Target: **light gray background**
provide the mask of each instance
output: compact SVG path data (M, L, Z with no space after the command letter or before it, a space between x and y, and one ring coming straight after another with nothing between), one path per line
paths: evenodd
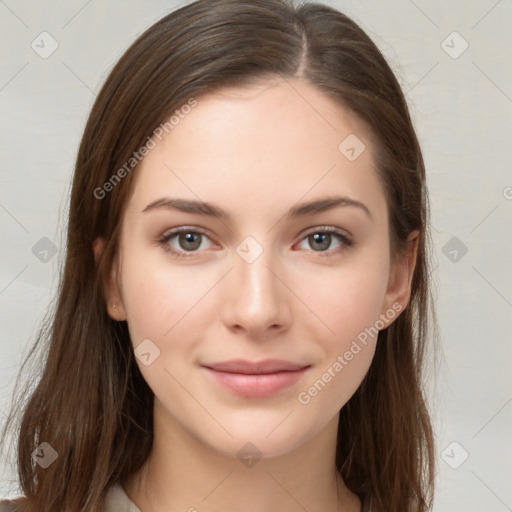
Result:
M510 263L512 247L512 178L510 159L512 108L512 0L453 0L333 1L325 2L340 9L360 23L386 55L406 91L426 161L431 196L439 322L445 358L431 396L437 430L439 469L435 512L500 512L512 509L512 452L510 435L512 423L512 350L510 339L512 324L512 273ZM35 255L31 249L45 236L61 249L71 174L86 116L108 71L136 36L158 19L182 3L167 1L76 0L43 2L0 0L0 107L2 115L0 123L0 233L4 241L0 247L0 422L9 402L15 376L53 294L62 252ZM30 46L44 30L50 33L60 46L51 56L43 60ZM12 461L1 461L0 497L15 493ZM466 40L470 47L459 56Z

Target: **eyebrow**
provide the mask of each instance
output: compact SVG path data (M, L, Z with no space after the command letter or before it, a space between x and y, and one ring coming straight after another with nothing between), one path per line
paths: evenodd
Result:
M218 206L206 202L187 199L173 198L166 197L154 201L147 205L142 212L146 212L161 209L169 209L176 210L187 213L210 216L225 220L230 220L231 216L228 212ZM344 196L335 195L302 203L292 207L287 213L285 217L289 219L320 213L338 207L347 206L356 207L364 211L369 218L373 220L372 214L367 206L361 202Z

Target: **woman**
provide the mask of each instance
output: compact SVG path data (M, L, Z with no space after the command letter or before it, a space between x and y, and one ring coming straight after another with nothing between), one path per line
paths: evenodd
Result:
M403 93L379 50L356 24L340 12L319 4L296 5L284 0L199 0L164 17L136 40L111 71L90 113L76 162L69 217L66 260L56 309L50 328L41 332L40 342L48 341L44 370L36 387L19 398L20 429L17 439L20 484L25 497L15 504L22 511L179 510L318 510L419 512L431 508L434 476L433 435L422 389L422 364L428 330L432 325L428 276L428 206L424 164Z

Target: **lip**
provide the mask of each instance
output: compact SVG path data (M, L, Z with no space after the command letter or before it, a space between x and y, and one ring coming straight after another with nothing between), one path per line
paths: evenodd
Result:
M215 381L239 395L250 398L261 398L271 396L295 384L308 369L310 365L274 359L270 359L256 362L241 360L236 360L200 365Z
M310 366L306 364L293 362L277 359L270 359L254 362L238 359L215 363L203 364L202 366L221 372L244 374L249 374L253 375L258 374L268 374L285 371L295 371Z

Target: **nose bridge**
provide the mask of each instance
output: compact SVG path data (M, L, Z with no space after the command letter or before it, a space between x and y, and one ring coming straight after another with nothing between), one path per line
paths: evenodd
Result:
M236 252L233 256L233 268L230 285L231 289L230 298L226 305L227 309L227 321L233 325L235 324L249 331L261 331L273 326L284 326L289 320L289 312L285 290L274 274L279 266L278 259L270 246L266 247L252 236L247 236L236 248Z

